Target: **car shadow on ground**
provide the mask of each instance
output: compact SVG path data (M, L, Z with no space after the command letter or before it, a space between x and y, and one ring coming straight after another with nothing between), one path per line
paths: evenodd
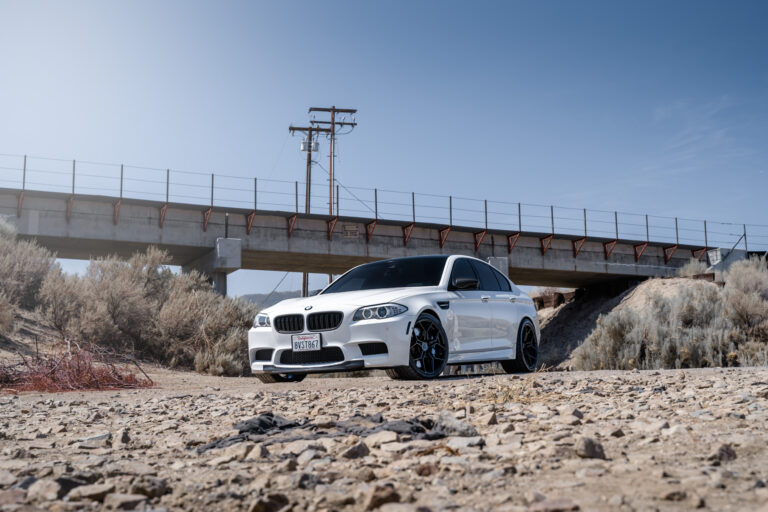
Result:
M471 380L486 377L500 376L513 375L527 375L523 373L517 374L510 374L494 372L480 372L478 373L465 374L449 375L441 375L434 380L465 380L469 379Z

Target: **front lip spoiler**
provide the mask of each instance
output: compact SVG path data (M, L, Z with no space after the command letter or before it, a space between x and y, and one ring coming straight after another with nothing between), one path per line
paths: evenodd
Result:
M264 365L262 369L259 373L322 373L342 371L356 370L364 368L364 360L351 360L334 364L313 366L315 365L298 366Z

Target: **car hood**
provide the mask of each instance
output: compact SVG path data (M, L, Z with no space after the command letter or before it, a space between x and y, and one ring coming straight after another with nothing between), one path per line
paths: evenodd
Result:
M311 305L311 311L326 311L342 309L346 310L371 305L395 302L405 297L436 290L438 287L408 287L404 288L394 288L356 291L315 295L317 296L289 299L285 300L262 311L270 315L292 313L303 313Z

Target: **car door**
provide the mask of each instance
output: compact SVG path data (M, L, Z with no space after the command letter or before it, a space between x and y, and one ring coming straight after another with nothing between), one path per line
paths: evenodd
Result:
M454 261L449 282L449 289L453 294L450 304L450 309L453 314L449 335L451 345L450 349L454 353L478 352L493 349L493 337L491 327L491 318L492 310L490 302L482 299L488 293L477 289L456 289L452 286L458 278L468 278L480 281L471 264L471 260L464 258L459 258Z
M487 264L473 259L472 264L480 279L481 287L484 292L482 296L491 306L492 312L491 329L494 349L503 349L510 348L510 341L514 345L516 338L516 331L519 320L516 316L515 299L508 281L504 276Z
M520 290L513 286L507 278L501 273L495 269L492 269L497 280L500 286L500 292L496 295L496 299L494 310L494 318L500 330L494 337L494 346L501 349L516 348L516 344L519 325L522 319L522 306L518 301L522 296Z

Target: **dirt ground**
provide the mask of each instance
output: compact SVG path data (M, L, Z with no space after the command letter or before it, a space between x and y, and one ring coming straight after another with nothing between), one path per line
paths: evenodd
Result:
M352 379L308 379L298 384L265 385L252 378L220 378L149 368L158 385L150 390L47 394L0 395L0 510L99 510L103 509L230 510L552 510L768 510L768 432L765 425L768 402L768 369L722 369L639 372L556 372L531 375L445 378L428 382L396 382L380 377ZM235 430L233 424L259 417ZM283 424L269 412L291 421Z

